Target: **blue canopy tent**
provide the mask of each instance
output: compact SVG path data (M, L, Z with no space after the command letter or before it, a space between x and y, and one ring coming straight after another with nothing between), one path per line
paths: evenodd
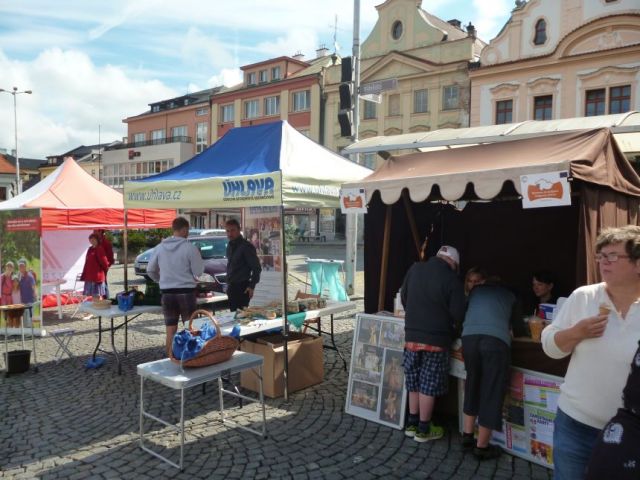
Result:
M372 172L368 169L356 164L318 144L293 128L285 120L255 126L234 128L207 149L186 162L167 171L147 178L125 182L124 189L125 208L217 208L267 206L280 206L281 227L280 235L283 280L287 278L286 252L284 246L284 207L327 208L339 208L340 187L343 183L360 180ZM285 312L287 300L287 282L283 281L282 304ZM288 329L286 314L282 320L285 340ZM285 372L285 398L287 393Z

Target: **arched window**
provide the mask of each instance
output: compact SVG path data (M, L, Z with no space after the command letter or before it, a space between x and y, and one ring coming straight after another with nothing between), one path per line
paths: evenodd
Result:
M547 38L546 31L546 22L543 18L537 21L535 28L535 32L534 43L536 45L542 45L546 42Z

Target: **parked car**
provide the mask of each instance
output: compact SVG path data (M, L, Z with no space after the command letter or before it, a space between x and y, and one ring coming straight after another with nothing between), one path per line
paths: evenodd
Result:
M204 272L215 279L214 291L223 292L226 287L226 269L227 265L226 250L228 240L226 236L210 235L198 235L187 239L199 249L204 261ZM148 279L147 273L147 267L155 247L147 250L136 257L134 265L134 270L136 275L142 276Z

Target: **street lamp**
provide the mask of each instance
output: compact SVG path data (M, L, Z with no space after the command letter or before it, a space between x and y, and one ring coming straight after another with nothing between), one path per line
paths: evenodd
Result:
M22 193L22 185L20 175L20 171L18 149L17 122L17 116L16 95L24 93L25 94L32 94L32 90L19 91L15 85L11 91L0 88L0 92L10 93L13 97L14 111L14 135L15 147L16 169L17 192L18 194Z

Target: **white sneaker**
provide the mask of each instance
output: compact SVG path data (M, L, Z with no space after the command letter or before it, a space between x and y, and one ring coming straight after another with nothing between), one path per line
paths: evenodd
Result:
M82 318L84 319L82 320L89 320L93 318L93 314L89 313L85 313L87 314L84 314Z

